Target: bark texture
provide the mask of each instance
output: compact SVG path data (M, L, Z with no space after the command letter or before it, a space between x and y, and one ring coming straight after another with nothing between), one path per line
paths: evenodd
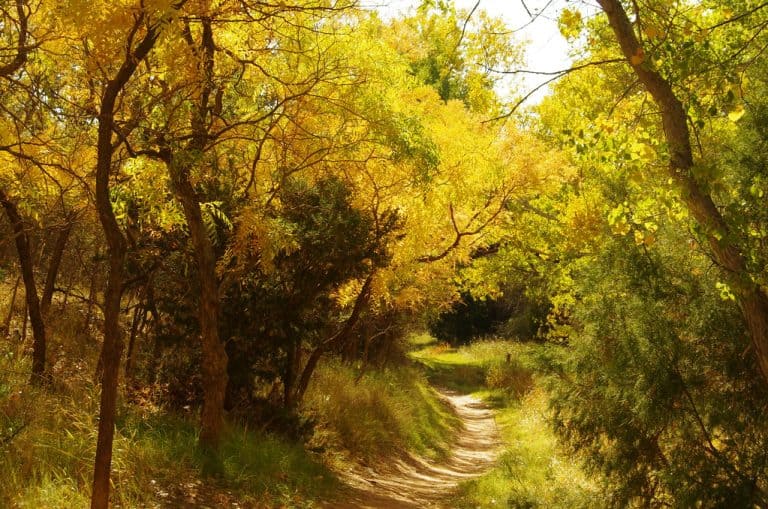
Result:
M218 279L216 273L216 258L212 242L208 235L202 213L201 200L190 179L194 164L199 164L209 140L209 118L218 114L216 101L211 101L215 88L213 79L215 50L211 20L203 16L201 20L202 31L199 51L194 45L191 33L187 32L187 42L192 46L192 50L201 57L200 68L202 76L199 100L191 119L192 136L182 157L177 157L169 150L164 150L164 156L170 172L174 194L181 204L190 235L198 271L199 287L199 308L198 317L201 335L203 395L203 405L201 419L200 447L212 451L218 450L224 427L224 410L228 379L227 368L228 360L224 343L220 340L219 329L220 303Z
M758 285L753 282L748 272L745 259L739 248L733 240L728 227L710 195L703 191L692 174L694 161L686 113L683 104L676 95L670 82L643 62L633 64L633 57L642 54L642 48L624 8L619 0L598 0L609 22L623 53L639 80L651 95L661 111L663 128L670 153L670 175L682 190L682 198L693 217L706 232L708 244L714 259L728 279L732 287L751 338L752 345L764 380L768 383L768 298Z
M219 336L219 323L220 307L218 281L216 274L216 260L212 244L206 230L198 197L190 182L186 171L174 171L174 190L177 198L181 203L192 241L194 254L198 270L199 287L200 291L198 316L201 335L202 349L203 403L201 423L200 445L205 449L216 450L220 442L224 424L224 404L228 377L227 372L227 354Z

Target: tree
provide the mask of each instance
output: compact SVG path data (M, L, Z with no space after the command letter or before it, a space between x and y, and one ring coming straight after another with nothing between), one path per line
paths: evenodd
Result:
M731 228L725 222L711 196L704 191L693 175L694 159L686 110L667 79L649 65L645 57L645 52L621 3L617 0L599 0L624 55L642 85L646 88L660 108L665 136L669 152L670 177L681 187L681 196L692 216L704 230L711 251L715 260L724 272L732 286L751 337L754 351L760 364L763 377L768 383L768 298L763 290L752 279L747 269L745 258L737 243L731 239Z
M92 509L108 507L109 501L111 461L112 456L119 369L122 348L121 329L119 321L126 247L126 240L116 219L110 198L110 179L113 169L115 117L118 98L142 61L146 58L159 37L164 13L157 13L140 8L135 13L125 32L126 51L116 70L107 79L99 101L96 176L96 206L107 243L109 270L104 300L104 335L101 358L103 363L101 382L100 415L94 471L93 489L91 505Z
M760 249L764 218L755 206L765 169L753 152L764 143L756 127L764 104L761 63L755 60L762 33L753 27L765 18L753 5L733 4L730 14L723 5L703 3L689 9L670 3L636 2L632 33L644 46L616 62L616 29L602 16L589 22L585 62L609 62L583 67L563 79L538 109L541 135L568 154L576 172L550 200L533 203L551 218L534 242L544 241L549 262L538 267L551 298L551 340L565 347L549 349L551 402L557 431L603 480L606 495L614 505L765 504L764 460L759 457L763 435L764 382L749 330L729 271L710 270L721 264L712 240L738 248L744 262L742 278L759 290L764 281L764 257ZM675 127L657 120L674 107L655 102L638 75L654 71L682 107L682 120L692 164L672 177L668 161L679 147L666 134ZM694 213L688 186L695 185L729 229L725 238ZM746 77L757 79L745 88Z
M34 348L31 381L35 384L42 384L46 379L46 334L34 273L33 262L27 226L13 198L8 195L4 189L0 189L0 201L12 226L16 246L24 283L27 306L33 330ZM5 8L1 10L3 25L9 27L5 34L9 34L10 41L3 41L3 55L11 55L8 59L0 65L0 78L7 79L12 83L15 74L23 68L33 47L32 37L29 26L31 7L23 0L16 0L15 5L15 12ZM18 143L13 143L1 149L7 153L13 153Z

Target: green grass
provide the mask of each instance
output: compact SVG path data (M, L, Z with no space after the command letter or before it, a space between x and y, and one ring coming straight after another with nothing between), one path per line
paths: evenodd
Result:
M503 507L512 508L557 508L592 507L598 499L596 488L578 467L578 463L561 449L547 422L547 395L536 383L536 355L543 346L532 343L498 340L477 341L463 347L455 348L429 340L427 334L410 341L414 348L411 357L424 365L433 383L472 393L488 402L498 412L496 417L505 447L496 466L484 475L461 484L452 505L458 509Z
M308 410L315 413L320 423L319 438L321 447L348 452L350 457L370 462L397 452L414 452L428 457L437 458L446 455L451 440L458 424L458 420L437 397L420 371L412 367L404 366L368 371L358 382L356 370L342 363L330 361L320 367L306 395L305 406Z
M158 413L145 414L130 406L122 406L116 430L113 463L113 502L120 507L147 507L162 502L169 504L195 503L216 506L235 500L260 506L310 507L309 501L333 492L337 486L334 475L317 459L310 456L301 445L235 425L229 428L216 462L220 467L213 476L202 474L210 460L198 451L196 418ZM0 507L61 508L87 507L96 436L95 391L78 400L54 393L36 395L37 409L26 428L5 447L0 465Z
M112 462L112 506L126 508L151 507L230 507L235 500L243 507L311 507L313 500L327 497L338 489L338 481L319 456L306 451L302 445L232 423L227 432L218 457L213 461L199 452L197 446L197 416L193 414L173 414L148 404L138 405L123 401L119 404ZM0 343L0 508L66 509L89 506L98 417L98 392L91 381L99 344L80 330L81 314L60 312L50 321L50 358L55 363L53 387L43 390L28 386L30 363L23 344ZM217 466L216 472L209 472L211 463Z
M331 360L320 366L308 392L305 410L318 421L315 436L307 446L232 423L215 462L197 450L197 417L192 414L173 414L148 404L120 403L113 451L113 503L116 507L189 506L228 507L235 501L246 507L312 507L315 500L331 498L339 489L338 479L326 465L360 459L372 463L409 451L437 459L446 455L458 422L430 388L422 371L411 366L369 371L358 382L356 369ZM0 508L67 508L88 506L97 427L98 393L90 379L90 370L58 372L59 381L49 391L28 387L29 358L16 350L0 357L0 426L24 426L0 451Z
M497 507L520 508L567 508L592 507L599 498L596 489L573 460L560 450L556 439L548 427L546 419L546 395L539 389L533 389L520 400L508 399L506 404L498 409L497 420L505 447L496 467L479 478L463 483L454 502L456 508L488 508ZM498 391L489 391L489 395L498 395Z

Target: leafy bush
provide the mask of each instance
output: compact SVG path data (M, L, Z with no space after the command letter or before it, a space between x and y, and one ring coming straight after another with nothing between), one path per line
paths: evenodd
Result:
M596 475L605 476L604 493L609 504L620 507L634 504L721 507L745 507L766 504L761 488L767 481L768 464L764 451L768 443L765 415L768 400L752 355L746 355L749 345L736 306L722 299L714 277L697 276L696 260L662 248L647 252L620 240L607 248L600 261L581 275L581 302L574 312L574 324L568 348L551 351L548 367L552 376L548 380L557 432L573 450L582 455Z

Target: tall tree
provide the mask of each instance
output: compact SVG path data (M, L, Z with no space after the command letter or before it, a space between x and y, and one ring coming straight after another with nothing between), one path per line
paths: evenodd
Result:
M29 315L33 333L33 356L31 382L37 385L43 384L46 380L46 331L34 274L34 257L30 245L28 226L20 214L17 204L2 190L0 190L0 202L11 224L25 290L26 308Z
M216 91L214 82L215 46L211 17L203 16L200 22L202 28L199 44L192 40L188 25L185 30L191 53L198 55L199 88L197 104L193 108L190 121L190 140L184 149L178 153L166 149L163 156L170 172L172 188L182 207L191 238L199 282L199 321L202 345L203 401L201 424L200 445L210 450L216 450L221 439L224 422L224 405L227 383L227 354L219 335L220 302L215 253L203 216L200 197L192 183L192 172L195 162L199 164L208 146L210 136L209 127L213 118L221 115L221 103L215 104Z
M113 133L116 129L115 120L118 99L139 65L148 55L160 35L163 20L154 19L157 13L149 12L142 7L135 12L133 22L125 33L125 55L116 72L108 78L101 96L98 114L98 127L96 177L96 206L108 247L107 253L109 269L104 297L104 334L102 350L103 372L101 380L100 412L91 505L92 509L105 509L109 506L110 477L120 361L122 350L122 333L120 323L120 307L123 288L123 279L126 250L126 240L114 212L110 198L110 181L113 169L113 156L115 149L113 142Z
M29 229L19 210L17 203L3 188L0 192L0 201L11 224L24 283L27 307L33 331L33 357L31 381L36 384L42 384L46 379L46 331L34 274L34 263L30 245ZM8 5L0 10L2 22L5 28L4 33L6 39L1 49L3 56L10 55L6 60L0 63L0 78L8 81L12 86L15 81L14 77L25 65L35 46L30 29L31 6L24 0L16 0L12 7ZM18 163L24 155L19 151L20 139L0 148L1 151L9 153Z

